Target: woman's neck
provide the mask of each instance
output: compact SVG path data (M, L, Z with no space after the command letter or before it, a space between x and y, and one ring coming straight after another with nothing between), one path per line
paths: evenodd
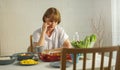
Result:
M46 33L48 36L49 38L54 30L47 30Z

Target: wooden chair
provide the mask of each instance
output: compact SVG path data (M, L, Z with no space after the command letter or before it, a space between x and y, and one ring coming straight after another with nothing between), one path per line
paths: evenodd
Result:
M87 49L83 48L82 49L78 48L64 48L62 49L61 64L61 70L66 70L66 54L74 54L73 69L74 70L76 70L76 54L81 53L83 54L83 68L82 66L83 69L81 70L86 70L86 63L87 59L86 61L87 57L86 59L88 53L92 53L92 65L91 63L92 67L91 65L91 70L95 70L95 58L96 60L95 56L96 58L96 53L101 53L101 56L100 61L101 59L100 66L100 70L104 70L104 56L106 55L104 55L107 51L109 54L108 65L107 70L111 70L111 66L112 62L111 59L112 61L113 51L116 51L117 53L115 66L115 70L120 70L120 46L110 46L108 47L94 48L85 48Z
M32 42L33 44L33 39L31 38L33 38L31 34L30 36L30 45L27 50L29 52L33 52L33 45Z

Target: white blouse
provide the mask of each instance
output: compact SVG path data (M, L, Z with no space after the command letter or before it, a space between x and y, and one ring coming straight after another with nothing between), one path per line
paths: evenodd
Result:
M50 37L49 38L46 34L45 36L44 49L44 50L47 49L53 49L61 47L66 39L68 38L68 36L62 27L56 26ZM35 32L34 30L33 37L33 42L38 42L39 40L42 29L43 28L41 28L37 29Z

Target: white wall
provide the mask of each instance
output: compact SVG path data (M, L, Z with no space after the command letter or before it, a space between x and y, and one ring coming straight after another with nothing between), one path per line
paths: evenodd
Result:
M36 29L41 26L42 22L41 17L42 19L43 12L49 7L53 6L59 8L61 11L63 4L62 6L63 1L62 0L60 1L50 0L52 1L46 0L0 0L0 16L1 20L0 23L1 29L0 36L1 34L0 38L1 42L0 41L1 47L1 52L4 56L4 54L8 55L6 54L11 54L17 52L22 52L26 51L26 50L29 45L29 35L33 33L32 32Z
M93 17L97 17L101 11L104 16L106 29L106 32L111 33L111 1L109 0L0 0L0 49L1 49L0 51L2 55L8 55L12 54L16 52L25 52L27 48L29 45L29 35L33 33L33 31L40 27L42 24L42 17L47 8L51 7L55 7L59 9L61 13L62 19L62 21L60 25L62 26L70 37L70 41L71 40L73 35L75 32L76 31L78 31L80 34L81 40L85 34L87 35L91 33L90 19ZM110 34L107 38L105 35L105 45L111 45L111 36Z
M71 40L74 33L75 34L76 31L78 31L80 35L80 39L84 36L82 35L89 33L87 34L91 33L90 24L89 24L91 16L92 18L93 12L93 0L73 0L75 1L71 0L65 0L64 5L65 5L64 8L63 22L64 20L63 26L67 33L69 34Z
M112 20L111 15L111 0L94 0L94 7L93 5L94 9L94 15L93 15L95 18L99 18L100 14L102 18L102 22L104 23L105 28L104 33L103 46L111 46L112 44L112 23L111 18Z
M93 9L93 0L0 0L0 40L1 54L4 55L8 55L12 54L16 52L25 52L27 48L29 45L29 35L33 33L33 31L40 27L42 24L42 18L43 14L47 8L51 7L55 7L59 9L61 13L62 19L62 21L60 25L64 27L65 31L67 32L71 39L74 32L76 31L81 32L90 33L89 19L91 18Z

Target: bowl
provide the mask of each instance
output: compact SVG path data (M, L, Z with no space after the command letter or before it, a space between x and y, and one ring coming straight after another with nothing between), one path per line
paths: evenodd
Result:
M16 60L16 58L11 56L0 56L0 65L4 65L11 64Z
M18 53L17 56L17 60L19 61L27 59L31 59L35 56L34 55L33 53L26 52L24 53Z

